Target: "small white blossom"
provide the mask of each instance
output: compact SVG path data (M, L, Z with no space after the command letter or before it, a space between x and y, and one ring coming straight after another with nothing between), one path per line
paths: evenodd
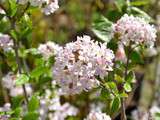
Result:
M129 16L126 14L118 20L116 24L113 25L114 33L118 35L121 41L124 45L128 45L130 42L131 41L135 43L136 44L143 44L143 43L147 45L152 47L153 46L156 39L156 30L154 26L152 25L151 25L142 18L139 17Z
M56 44L52 42L48 42L45 44L41 44L38 48L39 53L43 55L42 56L46 59L47 59L52 56L53 56L59 52L62 48L63 47L61 47Z
M13 42L10 37L11 36L9 36L6 34L1 34L0 32L0 48L1 48L5 51L11 50L11 49L13 46Z
M18 0L18 3L22 5L24 5L28 3L30 3L31 6L37 7L41 8L43 12L47 15L51 15L50 14L55 12L59 7L58 2L58 0Z
M90 89L99 85L99 82L96 77L99 76L102 80L108 73L108 71L112 71L112 67L113 65L112 61L114 57L113 51L110 51L112 50L106 48L106 45L101 43L95 42L88 36L84 36L82 37L78 37L76 42L72 42L67 44L66 45L62 50L58 52L55 58L55 64L53 68L53 74L54 78L61 88L61 91L65 94L77 94L84 90L88 91Z
M6 14L4 10L1 8L0 9L0 14L4 14L2 15Z
M0 112L6 112L11 110L11 104L9 103L5 103L3 107L0 107Z
M9 90L10 96L15 97L15 96L19 96L20 94L20 96L24 94L24 92L22 86L16 86L16 75L15 75L11 72L10 72L2 78L2 81L3 87L7 88ZM26 84L25 86L27 94L27 95L31 95L32 93L32 88L30 84Z
M45 8L43 8L43 12L47 15L51 15L50 14L55 12L59 7L58 2L58 0L54 0L54 2L52 2L45 6Z
M10 72L2 78L2 82L3 86L4 87L8 89L10 89L14 87L15 83L16 76L12 73Z
M10 96L14 97L19 96L25 95L24 94L24 92L22 86L14 86L14 87L10 89ZM28 84L26 84L25 87L27 94L28 95L30 96L32 93L32 89L30 85Z
M84 120L111 120L110 116L109 116L104 113L100 112L96 112L92 111L92 113L91 111L87 117L88 118Z
M57 95L57 92L56 94L53 98L52 96L52 92L51 91L47 89L45 92L45 96L41 96L40 99L40 110L39 108L40 118L38 119L42 120L46 120L47 114L48 113L49 120L66 120L64 119L68 116L76 116L78 112L78 109L68 103L63 103L65 104L61 105L60 100L60 96Z
M71 104L67 103L63 104L63 105L59 107L59 109L54 112L55 113L49 114L49 120L66 120L64 119L68 116L76 116L78 112L77 108L75 108L75 107L70 105Z

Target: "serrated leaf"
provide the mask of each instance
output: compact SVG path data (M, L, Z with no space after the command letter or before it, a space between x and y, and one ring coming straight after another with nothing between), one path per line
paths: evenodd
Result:
M101 16L99 20L94 22L92 28L92 30L97 37L104 41L108 43L112 38L112 22L108 20L108 19L103 16Z
M17 39L17 34L15 30L11 30L10 32L10 36L11 35L13 39L17 40L18 38Z
M115 79L118 83L122 83L124 80L122 77L116 74L115 75Z
M118 110L120 106L120 99L117 97L115 97L112 103L111 108L111 113L115 113L117 110L118 112Z
M113 82L108 82L104 85L107 87L109 86L109 88L113 89L117 89L117 87L115 83Z
M29 77L28 76L24 74L20 74L19 76L18 74L16 81L16 85L21 85L25 84L29 81Z
M17 11L17 5L16 0L9 0L9 8L10 6L9 13L12 18L16 13Z
M131 92L132 89L130 84L129 83L125 83L124 86L125 91L127 92Z
M109 91L106 89L102 89L101 92L101 97L104 99L108 98L110 95Z
M39 116L37 112L30 112L28 113L24 116L22 120L38 120Z
M130 56L131 56L130 59L131 59L133 63L143 63L143 61L140 53L136 51L133 51Z
M32 112L35 111L39 108L39 101L36 96L32 96L32 97L28 104L28 111Z
M48 72L48 68L44 66L38 66L40 67L36 67L30 74L31 77L33 78L37 78L41 76L42 74L46 73L47 70Z

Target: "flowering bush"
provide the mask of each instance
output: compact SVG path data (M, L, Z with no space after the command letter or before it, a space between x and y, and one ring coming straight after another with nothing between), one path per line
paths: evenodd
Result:
M60 44L47 39L53 39L53 33L47 29L64 29L62 28L69 23L70 32L72 28L71 24L76 21L67 20L66 16L64 15L70 13L62 10L65 8L64 2L69 7L68 2L53 0L2 0L0 3L0 26L3 30L0 30L0 83L1 89L0 96L2 107L0 107L0 120L84 120L109 120L117 118L123 120L127 120L126 111L128 101L133 98L133 96L137 82L137 77L135 73L135 68L143 64L143 59L146 51L152 51L151 57L157 54L154 50L157 34L157 28L152 24L153 20L144 12L137 8L132 6L133 2L123 0L122 5L117 1L112 2L117 6L114 17L113 15L107 18L103 16L98 17L98 21L93 14L93 23L92 27L86 23L89 34L84 32L83 35L76 35L66 43ZM158 118L159 108L153 107L148 111L151 111L151 115L146 113L142 118ZM51 17L56 17L56 21L55 28L53 26L49 27L50 23L49 22ZM134 120L138 119L137 113L138 109L132 113ZM68 10L72 10L77 5L75 0ZM42 43L41 38L42 33L45 37L45 43ZM92 17L87 15L86 20L92 21ZM62 37L55 33L58 39ZM77 18L81 16L76 10L76 15L79 14ZM95 16L101 14L96 12ZM61 8L58 7L61 2ZM108 14L112 14L111 10ZM90 9L92 12L92 5ZM57 17L58 13L60 17Z

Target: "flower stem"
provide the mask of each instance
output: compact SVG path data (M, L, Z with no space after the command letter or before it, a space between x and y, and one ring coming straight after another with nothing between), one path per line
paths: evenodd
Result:
M125 68L124 79L126 82L128 70L129 65L129 61L131 52L131 46L129 45L128 49L127 53L128 51L127 56L127 60ZM121 98L121 120L127 120L125 108L125 98Z
M20 74L22 74L22 68L19 56L18 51L19 48L17 43L14 39L14 48L15 54L16 62L18 66L19 75ZM23 90L25 99L28 104L28 102L27 92L25 86L26 85L22 85Z
M19 74L22 74L22 68L19 55L18 51L19 47L18 43L14 38L13 42L14 40L14 49L16 62L18 66L18 70ZM26 85L22 85L23 90L26 103L28 104L28 100L27 93L25 86ZM14 30L15 30L15 21L14 20L12 21L11 19L11 29Z

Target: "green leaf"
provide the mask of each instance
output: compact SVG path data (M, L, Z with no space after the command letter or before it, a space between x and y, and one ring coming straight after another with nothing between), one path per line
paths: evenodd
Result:
M111 96L110 92L106 89L103 88L101 91L101 98L105 100L112 97L114 96Z
M38 50L35 48L32 48L25 50L25 54L29 54L29 53L33 55L35 55L39 54Z
M132 57L130 57L133 63L139 63L139 64L143 63L143 61L141 55L138 51L133 51L130 56Z
M17 5L16 0L9 0L9 5L10 9L9 7L9 13L12 18L16 13L17 11Z
M114 1L116 6L121 13L122 11L122 7L126 4L126 0L116 0Z
M108 87L115 90L116 88L117 90L117 87L115 83L113 82L108 82L106 83L105 84L106 88L108 88Z
M48 68L44 66L38 66L40 67L36 67L30 74L30 75L32 78L36 78L40 77L40 76L48 71Z
M124 80L122 77L116 74L115 75L115 79L118 83L122 83Z
M99 20L94 22L93 25L93 29L92 30L97 37L104 41L108 43L112 38L112 22L108 20L108 19L103 16L101 16Z
M38 114L37 112L30 112L28 113L24 116L22 120L38 120L39 115Z
M36 96L32 96L32 97L28 104L28 111L31 112L36 111L39 107L39 101Z
M132 89L130 84L129 83L125 83L124 86L125 91L127 92L131 92Z
M137 1L132 1L129 3L133 6L142 6L148 4L150 2L147 0L141 0Z
M20 74L19 76L18 74L16 81L16 85L21 85L25 84L29 81L29 77L28 76L24 74Z
M111 113L115 113L117 110L118 112L118 110L120 106L120 99L117 97L115 97L111 105Z
M124 92L123 92L119 94L119 97L123 98L127 98L128 96L128 94Z
M136 79L135 76L134 72L132 71L130 71L127 75L126 81L129 83L134 83Z
M146 13L140 9L136 7L131 7L131 12L136 15L143 18L147 21L149 22L153 22L154 20Z
M16 107L18 108L14 109L14 112L12 116L16 117L17 118L21 116L22 112L22 108L20 107Z
M17 36L17 34L15 30L11 30L10 33L12 38L16 40L18 39Z

